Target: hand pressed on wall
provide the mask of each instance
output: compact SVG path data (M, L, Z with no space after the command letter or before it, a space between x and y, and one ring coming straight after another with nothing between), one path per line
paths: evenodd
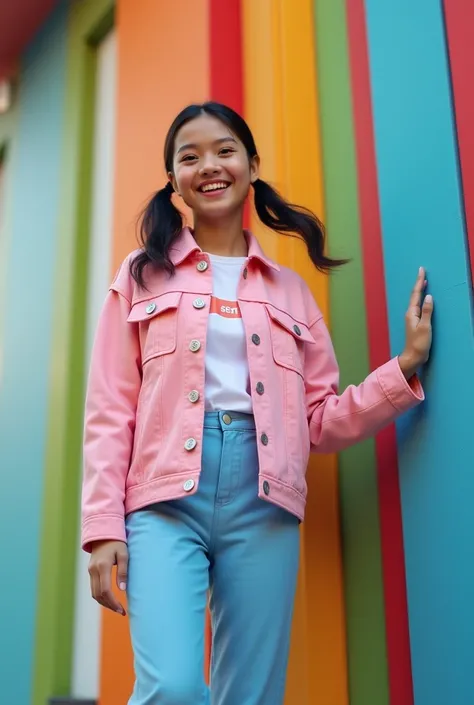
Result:
M117 585L121 591L126 589L128 565L128 551L127 546L123 541L107 540L105 541L98 541L93 544L89 566L90 583L92 597L100 604L106 608L125 616L126 612L123 606L116 598L112 590L112 567L117 564Z
M406 379L410 379L416 372L419 367L428 361L432 342L432 325L433 299L431 295L427 295L422 302L426 283L424 267L420 267L417 279L411 295L409 305L405 317L406 338L405 349L399 357L400 367Z

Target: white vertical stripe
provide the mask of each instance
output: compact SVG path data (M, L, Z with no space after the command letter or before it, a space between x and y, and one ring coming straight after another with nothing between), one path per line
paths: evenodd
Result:
M88 290L86 360L88 364L99 313L110 282L112 235L114 171L116 70L116 33L112 30L98 47L95 104L95 112L90 243ZM88 571L88 556L79 549L77 558L74 654L72 681L72 696L80 698L97 698L99 694L100 648L100 614L98 606L91 598Z

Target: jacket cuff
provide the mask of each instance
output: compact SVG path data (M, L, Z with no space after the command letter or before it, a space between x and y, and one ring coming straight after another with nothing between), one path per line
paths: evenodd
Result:
M82 524L81 544L84 552L91 553L93 543L99 541L112 540L126 542L125 520L123 516L115 515L95 515L85 519Z
M415 375L407 381L400 367L398 357L397 356L378 368L376 372L378 381L384 393L397 411L402 413L410 409L423 401L425 397L421 383L417 375Z

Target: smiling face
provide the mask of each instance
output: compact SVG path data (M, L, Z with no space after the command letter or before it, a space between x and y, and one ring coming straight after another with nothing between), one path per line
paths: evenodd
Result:
M250 184L258 178L258 155L250 159L244 146L225 124L216 118L204 113L184 124L177 133L174 146L173 171L169 176L175 190L192 210L195 218L208 219L219 219L234 215L237 211L242 210L249 191Z

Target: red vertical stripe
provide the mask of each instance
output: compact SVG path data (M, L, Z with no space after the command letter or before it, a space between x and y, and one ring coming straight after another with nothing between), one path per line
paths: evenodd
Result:
M243 60L242 43L242 29L241 6L240 0L210 0L209 7L210 37L210 99L227 105L243 116L244 110ZM206 677L209 678L209 672L212 637L210 620L208 615L206 622L205 646L206 650ZM246 227L249 220L248 207L244 217L244 223Z
M211 99L226 104L242 115L244 110L243 89L242 25L240 0L210 0L210 85Z
M466 0L444 0L444 8L450 64L461 171L470 259L471 275L474 276L474 135L473 131L474 121L474 95L473 88L474 66L474 3Z
M242 31L242 17L241 0L210 0L210 96L212 100L222 103L230 107L243 116L244 112L244 93ZM248 203L244 215L244 226L248 227L250 221Z
M373 369L386 361L390 355L388 323L387 319L383 256L370 81L367 34L365 19L364 0L346 0L347 12L357 158L365 287L368 325L370 363ZM398 473L396 435L393 425L381 433L376 438L383 571L390 700L391 705L413 705L413 693L409 635L401 506Z

